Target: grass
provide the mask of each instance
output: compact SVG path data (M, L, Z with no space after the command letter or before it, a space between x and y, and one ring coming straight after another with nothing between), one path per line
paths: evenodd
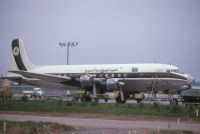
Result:
M0 121L0 134L10 133L21 134L21 133L26 134L35 134L52 133L67 133L69 131L74 130L74 128L69 126L61 125L55 123L45 122L41 122L23 121L24 122L18 121L19 122L13 121ZM158 132L155 130L154 130L149 133L151 134L200 134L199 132L195 132L187 130L160 130L160 132ZM3 132L3 123L6 122L6 132Z
M200 112L200 108L195 108L189 107L189 108L178 106L165 105L155 104L106 104L88 103L84 103L64 101L58 100L59 101L53 100L30 100L25 102L21 100L0 100L0 111L15 111L34 112L55 113L88 113L105 114L126 115L149 115L153 116L174 117L178 117L191 116L195 118L195 109L199 109ZM195 119L200 120L200 117Z
M4 122L6 122L7 129L8 128L10 128L15 126L19 126L24 128L28 128L41 127L44 125L51 125L54 123L46 122L37 122L27 121L21 122L7 121L0 121L0 131L3 131L3 127L2 127Z
M47 133L45 134L54 133L66 133L68 131L74 130L74 128L70 126L62 125L56 123L44 122L37 122L27 121L21 122L7 121L0 121L0 134L8 134L12 133L19 134L42 134ZM4 123L5 122L6 124L6 130L3 129Z

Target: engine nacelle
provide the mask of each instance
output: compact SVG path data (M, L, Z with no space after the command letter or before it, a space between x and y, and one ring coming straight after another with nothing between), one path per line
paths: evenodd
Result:
M106 84L107 89L111 91L114 90L118 89L118 85L116 84L118 84L118 80L116 79L114 79L110 78L112 79L107 79Z
M89 87L94 85L93 84L92 76L91 76L87 74L83 74L82 76L81 74L80 80L81 86L85 87Z

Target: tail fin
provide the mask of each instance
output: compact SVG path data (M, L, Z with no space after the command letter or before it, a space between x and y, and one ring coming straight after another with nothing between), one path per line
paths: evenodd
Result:
M21 70L26 71L32 69L34 69L36 66L30 62L26 54L26 53L23 42L21 39L15 39L13 40L11 45L12 45L11 61L11 70Z

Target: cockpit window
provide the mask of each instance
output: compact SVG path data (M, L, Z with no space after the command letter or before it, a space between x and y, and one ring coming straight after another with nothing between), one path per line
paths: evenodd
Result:
M181 72L177 69L175 69L174 72L178 73Z
M168 68L167 72L169 73L172 72L179 73L181 72L177 69L173 69L169 70Z

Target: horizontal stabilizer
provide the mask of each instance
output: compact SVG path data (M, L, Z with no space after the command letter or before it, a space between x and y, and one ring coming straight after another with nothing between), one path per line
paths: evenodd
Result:
M71 78L69 77L58 76L46 74L35 73L31 72L23 71L8 71L10 72L22 75L22 76L30 78L39 79L46 81L53 82L65 82L71 80Z

